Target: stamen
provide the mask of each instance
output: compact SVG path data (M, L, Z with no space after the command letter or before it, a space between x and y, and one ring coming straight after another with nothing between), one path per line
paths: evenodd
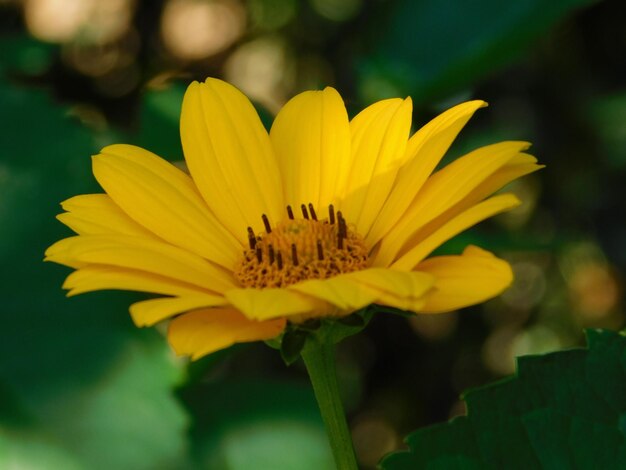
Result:
M291 249L292 261L294 266L298 266L298 261L296 245L295 244L291 244Z
M256 245L256 238L252 228L248 226L247 230L250 249L254 250Z
M301 209L304 219L309 219L309 215L306 208L305 204L301 204Z
M369 262L369 252L364 240L347 221L341 211L329 204L327 214L317 213L313 203L300 204L302 216L294 205L285 205L286 212L276 223L272 218L272 226L267 213L261 216L264 227L248 226L245 235L249 243L234 270L234 275L241 286L247 288L282 288L310 279L327 279L342 274L368 268Z
M262 218L265 228L267 234L271 233L271 227L268 218L266 214L264 214L263 213Z
M318 258L319 260L323 260L324 258L323 248L320 240L318 240L317 243L317 252Z
M347 227L345 219L344 219L341 211L338 211L337 214L339 228L339 232L343 238L347 237Z
M345 220L343 219L342 212L338 210L337 214L338 226L338 247L339 249L343 249L343 242L344 236L345 238L347 234L345 230L346 228L345 224Z

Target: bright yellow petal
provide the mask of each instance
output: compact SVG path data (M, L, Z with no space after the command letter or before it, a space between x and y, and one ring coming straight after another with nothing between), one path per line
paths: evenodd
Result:
M70 266L74 263L107 265L144 271L162 276L169 277L182 282L198 286L214 292L222 292L234 287L234 281L231 276L208 261L192 253L169 244L145 238L120 235L81 235L60 240L49 248L46 252L46 260Z
M425 305L420 311L424 313L443 313L483 302L500 294L512 283L513 276L511 268L508 263L477 247L469 246L461 256L439 256L428 259L419 264L416 269L430 274L435 277L435 288L427 298Z
M252 320L267 320L276 318L300 315L315 314L325 315L329 310L329 305L315 298L304 295L294 291L281 288L267 288L263 289L245 288L231 289L224 294L229 303L240 311L247 317Z
M162 298L152 299L135 303L130 306L130 313L135 325L139 327L150 326L175 315L197 309L203 307L214 307L227 305L225 298L221 296L206 294L202 295Z
M502 194L491 198L484 201L463 212L417 243L414 247L410 249L396 261L392 263L391 268L401 270L411 270L435 249L445 242L463 231L480 222L501 212L517 207L520 203L519 199L515 196L511 194Z
M374 303L385 305L403 310L416 311L423 307L427 293L432 289L435 280L432 276L419 272L396 271L388 269L374 268L347 274L352 280L369 287L377 291L377 297Z
M181 115L181 137L186 161L191 174L208 206L221 222L243 243L247 243L246 227L251 226L258 232L263 228L261 216L265 213L273 224L283 217L285 211L281 180L276 160L267 133L250 101L236 88L220 80L209 78L202 84L194 82L190 85L184 97Z
M304 281L290 286L289 289L324 301L336 306L338 310L344 313L350 313L373 303L377 300L379 292L365 285L359 283L351 279L346 275L342 275L328 279L313 279ZM329 311L328 313L338 313Z
M416 232L405 244L405 247L409 247L414 246L419 243L429 234L437 230L446 223L500 189L510 182L520 177L543 168L543 166L536 164L536 159L530 155L524 154L518 154L505 165L492 174L482 183L475 188L465 197L459 202L441 214L435 219Z
M352 162L341 208L348 221L354 223L358 233L364 234L368 232L390 192L401 164L404 158L411 125L412 103L410 99L389 99L374 104L365 109L351 121L350 128L352 135Z
M479 108L486 106L485 102L477 100L460 104L441 114L417 131L408 141L405 154L405 162L398 174L392 189L366 238L368 245L373 246L386 234L403 215L428 177L440 161L460 131Z
M449 209L460 202L491 175L530 145L525 142L502 142L497 144L482 147L458 159L430 177L417 195L415 200L399 221L384 238L376 257L376 266L388 266L400 252L407 242L417 231Z
M113 202L107 194L89 194L76 196L64 201L61 205L67 212L57 215L57 219L77 233L86 235L119 233L134 236L154 237L154 234L133 220Z
M295 96L281 109L272 126L270 136L282 173L286 203L298 208L303 204L312 203L318 211L322 212L331 203L336 203L335 198L345 183L350 167L350 131L347 113L343 101L337 91L328 87L322 91L308 91Z
M320 280L309 280L289 286L289 289L317 298L335 306L343 314L350 313L374 303L391 306L405 310L415 310L423 306L426 293L433 287L434 278L428 274L417 272L395 271L387 269L374 268L340 275L332 278ZM335 314L339 312L329 310L328 314Z
M226 348L236 343L266 340L274 338L282 332L286 323L284 318L261 322L250 320L236 310L227 308L213 308L200 310L188 313L172 320L168 330L168 340L177 354L190 356L194 360L218 350Z
M521 177L536 171L545 166L537 164L537 159L533 156L523 153L516 155L506 164L491 175L482 183L478 186L462 201L465 207L472 205L499 190L509 183Z
M403 248L400 252L400 256L410 249L422 243L422 241L446 224L481 201L485 198L515 179L542 168L542 166L536 164L536 159L530 155L524 154L518 154L512 158L509 162L487 178L486 180L475 188L461 200L415 232L404 244Z
M123 209L130 217L166 241L195 253L228 268L233 266L239 253L241 246L214 217L207 208L189 176L168 162L145 150L129 145L113 145L103 149L101 153L93 158L93 170L97 180L117 205Z
M78 294L100 290L125 290L175 296L190 295L196 295L207 292L203 288L182 282L168 277L137 270L103 265L87 265L75 271L68 276L63 284L63 288L69 290L67 296L73 296Z

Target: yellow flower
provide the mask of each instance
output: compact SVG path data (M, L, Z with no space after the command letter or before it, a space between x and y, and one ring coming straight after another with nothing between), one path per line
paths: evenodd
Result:
M390 99L374 103L350 121L340 95L332 88L301 93L286 104L276 118L268 135L249 100L233 86L214 78L202 83L192 82L182 104L181 138L189 175L150 152L130 145L111 145L93 157L93 172L106 194L79 195L64 202L59 220L79 234L55 243L46 251L46 259L76 269L63 284L71 295L103 289L120 289L147 292L162 296L133 304L129 310L137 326L148 326L172 317L168 337L176 352L196 358L238 342L270 339L282 333L287 321L299 322L306 318L345 315L373 303L421 313L436 313L458 309L496 296L513 281L508 263L472 245L460 255L427 257L439 245L474 224L520 204L512 194L489 196L512 180L540 168L535 158L523 152L529 145L524 142L502 142L477 149L431 175L460 130L484 101L470 101L451 108L410 136L412 100Z

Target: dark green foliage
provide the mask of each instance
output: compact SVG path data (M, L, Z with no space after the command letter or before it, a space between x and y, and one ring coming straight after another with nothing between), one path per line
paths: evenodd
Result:
M0 170L0 226L3 304L1 312L0 351L0 467L61 469L72 468L153 468L158 463L180 460L184 448L182 435L187 419L186 414L171 394L171 388L181 374L166 352L165 342L153 331L136 329L130 322L127 311L129 302L135 297L127 294L93 294L74 299L66 299L61 286L68 269L42 262L45 249L55 241L71 234L55 218L61 201L76 194L98 191L90 171L90 158L107 140L107 136L90 132L64 108L57 105L42 91L15 87L3 79L0 83L0 108L2 163Z
M538 356L528 356L518 359L518 371L515 377L469 391L463 396L467 406L467 416L458 417L449 422L418 430L406 438L410 451L391 454L382 461L382 468L386 470L413 469L479 469L578 468L582 469L603 468L626 468L626 337L608 330L587 330L588 348L564 351Z
M463 1L453 0L402 0L391 5L388 21L378 33L374 54L368 56L362 60L363 73L359 80L362 93L370 100L391 96L410 95L414 101L421 104L433 99L443 99L451 93L457 93L501 66L513 62L543 34L574 9L591 4L595 0L560 0L556 1L526 0L507 2L496 0Z

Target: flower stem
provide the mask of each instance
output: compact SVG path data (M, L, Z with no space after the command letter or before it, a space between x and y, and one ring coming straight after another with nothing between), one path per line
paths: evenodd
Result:
M336 464L338 470L358 470L351 437L340 397L336 374L334 351L334 343L330 338L317 336L309 341L301 353L308 372L326 429Z

